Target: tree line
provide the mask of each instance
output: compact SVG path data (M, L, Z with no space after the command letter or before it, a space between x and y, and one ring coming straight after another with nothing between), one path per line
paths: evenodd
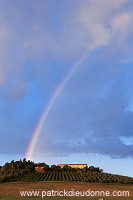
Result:
M89 168L88 166L82 169L76 168L72 168L71 166L65 165L61 168L60 166L55 165L51 165L51 167L48 165L44 163L39 163L39 166L44 167L44 171L47 172L45 171L58 172L74 172L81 171L88 172L86 171L99 172L103 172L103 170L98 167L90 166Z

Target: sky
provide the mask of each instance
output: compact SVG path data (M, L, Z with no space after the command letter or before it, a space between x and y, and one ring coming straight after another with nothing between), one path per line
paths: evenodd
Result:
M106 172L125 175L133 177L132 164L133 166L133 66L133 58L132 54L133 50L133 2L129 0L43 0L0 0L0 137L0 165L13 160L19 160L25 157L30 141L42 115L56 90L74 66L78 66L63 86L57 97L54 101L39 133L34 150L31 156L31 160L35 162L44 162L48 164L75 163L84 163L90 166L100 167Z

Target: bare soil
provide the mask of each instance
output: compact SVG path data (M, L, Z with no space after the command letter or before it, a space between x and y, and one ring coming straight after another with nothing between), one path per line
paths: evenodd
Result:
M102 199L132 199L133 199L133 185L107 184L94 183L76 182L47 182L41 181L43 182L19 182L1 183L0 186L0 199L6 200L7 199L19 199L23 198L24 200L29 199L31 199L30 197L26 198L27 197L21 197L20 195L20 191L43 191L58 190L60 191L65 189L66 190L72 190L72 189L76 191L85 191L89 190L94 191L111 191L109 192L118 191L129 191L130 195L130 197L119 197L115 198L113 197L107 198L107 197ZM44 199L79 199L77 200L84 199L100 199L102 198L92 198L88 197L86 198L76 197L72 198L72 197L67 198L63 197L62 198L52 197L51 198L45 197ZM38 199L42 199L42 198L33 197L32 199Z

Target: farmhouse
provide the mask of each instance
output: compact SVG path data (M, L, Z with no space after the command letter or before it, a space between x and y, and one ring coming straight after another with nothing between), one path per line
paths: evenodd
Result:
M38 166L39 167L35 167L36 172L44 172L44 167Z
M81 169L85 168L86 166L87 168L87 164L59 164L56 166L60 166L61 168L67 165L68 166L69 166L76 169L76 168Z

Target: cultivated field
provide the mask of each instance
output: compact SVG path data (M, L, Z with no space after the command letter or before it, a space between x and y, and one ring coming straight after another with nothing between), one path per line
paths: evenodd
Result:
M113 197L112 196L106 197L99 196L93 197L86 196L81 197L77 196L78 197L67 196L63 197L65 196L59 197L60 196L48 197L44 196L43 199L48 200L52 200L50 199L57 200L64 200L68 199L77 200L84 200L88 199L93 200L111 200L109 199L116 200L122 200L120 199L127 200L131 199L133 200L133 185L128 185L124 184L118 185L120 184L109 184L95 183L75 182L48 182L41 181L43 182L19 182L1 183L0 186L0 199L3 200L16 200L22 199L27 200L31 199L33 200L42 199L42 191L52 191L50 190L59 191L64 191L64 189L67 191L72 191L70 190L77 191L109 191L111 195L113 191L117 191L115 192L121 191L117 194L124 194L123 191L129 191L130 196L129 197L125 196ZM20 192L21 191L37 191L40 196L36 196L35 198L34 196L28 197L30 196L21 197Z

